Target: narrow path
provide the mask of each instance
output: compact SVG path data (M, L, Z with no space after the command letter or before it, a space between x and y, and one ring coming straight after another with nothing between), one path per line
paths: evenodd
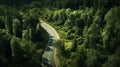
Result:
M56 49L57 48L53 47L53 41L61 38L59 36L58 34L54 28L48 24L41 20L40 19L41 24L41 28L42 27L48 32L49 36L49 38L48 43L43 54L42 59L42 66L45 67L56 67Z

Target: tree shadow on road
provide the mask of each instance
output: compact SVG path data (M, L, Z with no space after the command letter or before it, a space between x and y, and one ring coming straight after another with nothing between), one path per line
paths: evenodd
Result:
M49 62L49 60L45 58L43 58L43 63L42 67L53 67Z
M47 46L45 51L52 51L53 49L48 46Z

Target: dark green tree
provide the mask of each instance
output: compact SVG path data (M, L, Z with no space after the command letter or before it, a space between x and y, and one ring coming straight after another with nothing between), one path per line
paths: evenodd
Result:
M0 29L5 29L5 25L4 20L5 19L4 16L0 16Z
M21 37L22 35L22 26L21 22L17 19L13 19L12 30L13 28L13 34L18 37Z
M23 52L20 45L20 39L19 39L14 36L13 36L10 43L11 44L11 48L13 60L14 63L19 64L23 61Z
M87 58L86 63L87 67L101 67L101 63L100 63L98 58L99 56L98 51L97 51L94 49L88 49L87 54Z
M5 19L5 28L7 33L9 34L13 34L12 31L12 18L10 16L6 16Z
M120 11L120 7L114 7L116 8L111 8L109 12L108 10L108 12L105 16L106 25L105 26L103 33L102 32L103 38L103 43L104 47L103 45L104 49L106 49L108 52L113 53L114 52L115 48L119 46L119 43L120 39L119 38L120 34L119 36L120 32L120 26L119 28L120 22L120 16L117 14L120 14L119 11Z
M120 56L114 55L114 54L108 57L108 61L106 61L103 65L103 67L119 67L120 65L119 61L120 63Z

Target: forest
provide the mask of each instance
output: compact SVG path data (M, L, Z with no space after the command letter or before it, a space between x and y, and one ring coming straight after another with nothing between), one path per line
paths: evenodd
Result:
M0 3L0 67L42 67L41 62L42 64L42 55L44 51L48 41L48 34L40 25L41 21L40 23L39 19L42 19L55 28L59 34L60 38L60 39L55 41L53 45L57 50L57 56L59 63L58 67L112 67L119 67L120 65L120 12L120 0L28 0L1 0Z

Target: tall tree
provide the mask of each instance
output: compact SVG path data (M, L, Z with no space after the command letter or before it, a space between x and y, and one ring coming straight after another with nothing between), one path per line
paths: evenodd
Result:
M12 18L10 16L6 16L5 19L5 28L7 33L9 34L13 34L12 31Z
M13 34L18 37L21 37L22 35L22 25L19 20L15 18L14 20L13 18L13 22L12 26L13 30Z

